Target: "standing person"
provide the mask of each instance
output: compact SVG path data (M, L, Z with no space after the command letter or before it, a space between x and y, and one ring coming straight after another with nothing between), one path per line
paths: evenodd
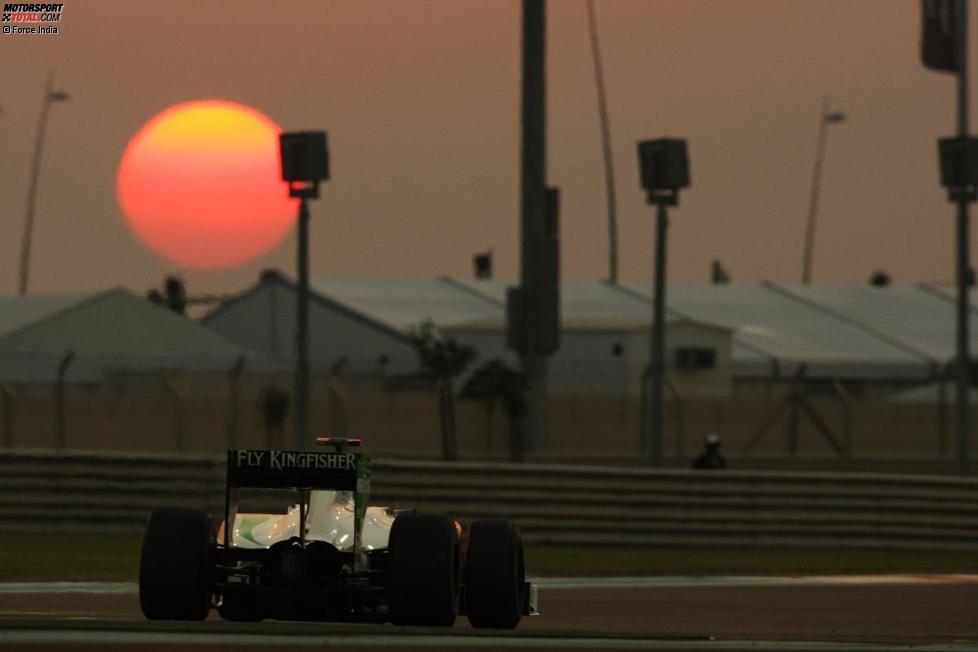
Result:
M704 451L693 461L692 469L704 469L708 470L725 469L727 468L726 460L720 451L721 443L719 436L715 433L709 433L706 437Z

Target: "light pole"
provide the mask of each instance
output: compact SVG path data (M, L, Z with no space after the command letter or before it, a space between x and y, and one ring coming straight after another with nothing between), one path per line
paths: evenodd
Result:
M520 355L521 370L527 383L527 408L521 421L522 445L527 451L540 452L548 447L546 401L547 357L559 348L559 249L557 217L557 195L546 186L546 0L522 0L520 195L520 284L507 290L507 346Z
M969 205L978 197L978 139L969 136L968 115L969 98L968 75L967 0L927 0L923 4L921 51L923 65L934 70L955 73L957 84L957 138L940 139L939 146L942 184L949 190L949 199L957 204L956 235L956 360L955 364L957 445L957 473L967 475L970 471L970 436L969 389L971 378L969 344L969 323L970 307L968 294L970 259L969 241L970 223Z
M812 268L815 231L820 185L828 125L844 122L846 114L831 109L830 99L827 94L823 99L823 103L820 116L816 153L812 180L804 250L802 281L804 285L810 284Z
M586 0L586 6L597 93L603 156L605 172L609 241L609 282L613 284L618 283L618 271L619 265L616 196L609 118L599 43L596 13L594 7L594 0Z
M663 401L665 366L664 329L666 284L666 240L668 224L667 206L678 206L678 189L688 187L690 183L686 141L678 139L659 139L640 142L638 148L642 187L647 193L647 203L656 205L656 233L653 289L654 295L653 316L650 346L651 390L650 410L645 445L650 465L657 466L661 463L664 425L663 412Z
M54 91L54 73L50 72L47 78L33 154L27 193L25 221L20 264L18 291L20 295L27 295L32 235L37 191L43 145L49 108L52 103L67 101L70 96L66 91Z
M308 243L309 213L307 200L319 198L319 182L329 179L329 158L326 132L318 131L285 133L280 135L280 147L282 167L282 179L288 182L290 196L299 198L297 270L295 350L296 354L295 389L296 410L295 425L296 446L305 450L311 448L309 404L309 342L308 315L309 293L309 262Z

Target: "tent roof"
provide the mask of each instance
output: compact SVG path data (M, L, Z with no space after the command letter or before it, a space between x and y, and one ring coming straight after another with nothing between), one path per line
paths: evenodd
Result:
M893 286L878 288L863 286L812 286L790 285L786 286L773 286L786 294L885 339L919 356L940 363L950 360L955 356L955 307L953 302L917 286ZM978 345L978 333L971 332L972 349Z
M723 325L733 329L735 341L742 346L734 351L735 364L745 348L776 361L784 375L792 375L800 364L807 364L808 376L846 377L851 378L895 377L910 378L925 377L931 372L932 362L925 356L895 342L887 336L882 336L783 293L768 284L670 284L667 302L672 311L699 320ZM644 284L628 283L624 287L651 299L651 291Z
M503 312L503 308L491 301L460 288L447 279L365 278L346 278L321 277L310 280L311 289L326 298L354 310L363 315L404 333L428 320L439 326L446 327L469 321L498 318Z
M58 297L44 296L8 297L0 298L0 377L12 381L40 381L55 376L59 364L69 352L74 353L68 378L78 380L100 377L106 369L143 370L179 369L202 371L227 369L244 355L249 366L269 367L264 354L246 349L191 320L148 302L123 289L113 289L98 293Z
M76 294L62 294L14 296L0 296L0 339L26 326L36 323L68 308L98 295L98 293L78 293Z

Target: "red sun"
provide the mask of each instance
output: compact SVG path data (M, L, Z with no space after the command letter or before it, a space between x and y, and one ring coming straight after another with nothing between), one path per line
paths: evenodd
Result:
M131 230L147 247L167 259L190 269L209 269L240 266L278 246L296 221L297 201L289 198L287 184L281 180L278 147L279 126L265 115L247 106L225 101L211 100L180 103L151 118L129 141L117 173L117 198Z

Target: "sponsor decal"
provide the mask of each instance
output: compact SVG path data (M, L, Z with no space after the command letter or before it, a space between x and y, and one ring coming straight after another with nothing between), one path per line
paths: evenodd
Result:
M0 19L2 35L33 35L38 36L59 34L59 27L65 7L65 3L4 3L2 15Z
M354 471L357 467L355 453L315 452L267 451L259 450L237 450L234 454L234 463L236 468L243 470L299 471L304 470L345 471Z

